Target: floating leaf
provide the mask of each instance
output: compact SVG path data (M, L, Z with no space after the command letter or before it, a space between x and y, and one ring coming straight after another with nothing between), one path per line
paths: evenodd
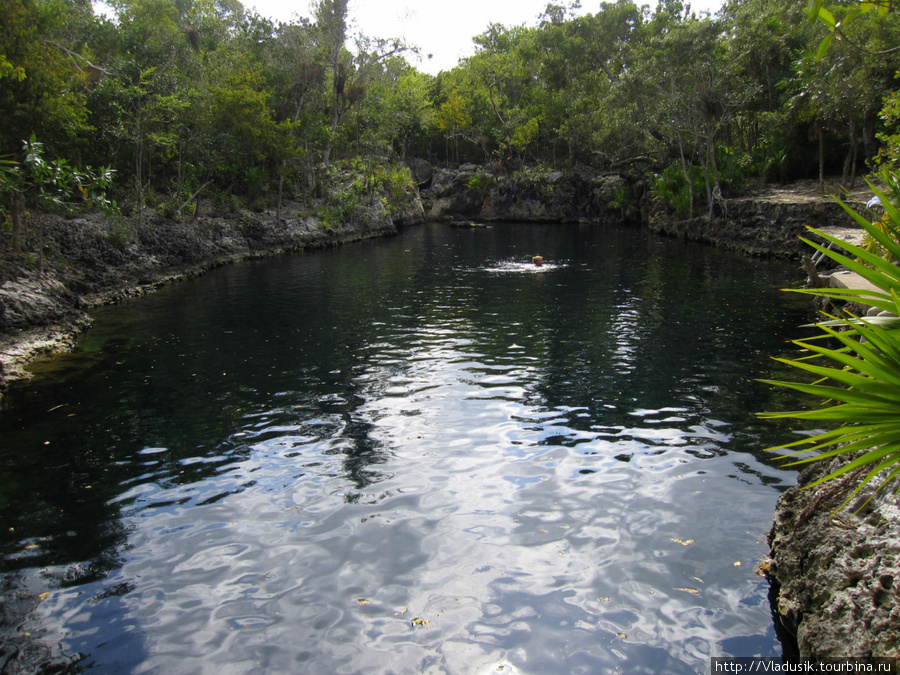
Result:
M741 561L737 561L732 564L736 567L740 567L742 565Z
M397 612L395 612L395 616L400 616L405 614L408 612L408 608L403 608L403 609Z
M695 543L693 539L684 540L677 538L672 538L671 541L680 544L684 546L688 546L693 543Z
M29 545L25 546L25 550L32 550L40 548L40 546L36 544L31 544L33 545Z
M416 617L411 622L412 627L426 627L430 626L430 621L424 618Z
M618 632L617 631L616 636L623 639L626 639L627 637L626 633L622 632Z
M371 604L371 601L368 600L363 598L364 599L358 599L357 601L359 605L366 605Z
M699 594L699 590L693 588L689 588L683 587L685 588L675 588L675 591L676 590L693 594Z
M603 596L605 597L602 597L598 598L598 601L603 602L609 602L611 598Z

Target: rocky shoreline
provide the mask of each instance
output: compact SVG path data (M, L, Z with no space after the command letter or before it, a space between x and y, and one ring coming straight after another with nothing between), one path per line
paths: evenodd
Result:
M54 216L44 216L43 231L45 255L40 270L32 254L5 255L0 258L0 392L15 380L29 377L25 367L40 354L71 350L76 336L91 324L89 309L144 294L166 284L203 274L213 268L246 259L339 245L362 239L396 234L399 226L422 221L424 214L419 203L413 210L392 216L382 207L368 208L340 227L326 228L316 217L306 216L300 203L283 210L281 222L273 213L248 213L203 216L189 220L175 220L152 216L142 226L128 225L96 215L70 219ZM0 250L10 250L6 242L0 242Z
M772 611L786 654L813 659L844 657L900 657L900 601L897 596L900 583L900 510L893 487L875 493L868 487L844 509L836 511L857 486L862 476L858 470L848 477L813 487L808 486L840 465L824 461L814 463L799 475L798 484L785 492L779 500L768 539L771 547L770 558L762 563L771 584Z
M619 176L553 172L498 179L474 166L455 171L437 171L420 180L421 198L402 213L391 213L378 202L339 227L327 228L301 204L288 205L279 221L274 213L207 214L191 220L174 220L151 216L142 227L96 216L70 219L45 217L43 227L44 254L39 262L29 255L0 255L0 390L14 380L27 376L26 365L39 354L69 350L78 334L90 325L90 308L120 301L239 260L346 243L360 239L397 234L398 228L431 219L449 222L529 221L580 222L598 225L629 222L661 234L706 242L749 254L799 258L808 251L798 239L808 225L820 228L848 226L847 214L813 182L766 189L722 204L716 220L676 218L652 201L643 183ZM812 489L790 488L779 500L770 537L771 558L761 564L772 584L773 614L788 656L900 656L900 513L892 492L880 493L860 514L834 513L840 492L853 487L827 485ZM800 476L799 485L810 484L824 467L814 466ZM849 195L852 204L866 203L866 194ZM0 236L0 250L9 250L8 242Z

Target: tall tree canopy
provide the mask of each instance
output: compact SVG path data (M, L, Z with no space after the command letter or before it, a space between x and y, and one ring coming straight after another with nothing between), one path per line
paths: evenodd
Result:
M114 0L115 20L96 14L85 0L5 0L0 6L0 154L20 161L24 141L35 135L49 155L85 164L115 166L117 191L140 213L146 203L177 210L202 189L248 203L280 205L284 196L316 195L332 164L359 159L368 167L418 157L437 163L477 162L499 175L516 173L524 163L665 174L686 186L690 208L713 205L747 176L781 179L839 173L850 183L893 136L879 110L895 88L900 62L898 14L886 11L861 12L855 3L815 6L818 23L809 20L799 0L730 0L716 17L697 14L679 0L663 0L653 9L630 0L600 3L594 13L552 2L531 26L492 25L474 38L476 53L437 77L419 72L404 59L410 50L400 40L376 38L353 29L347 0L315 0L310 18L278 24L247 10L236 0Z

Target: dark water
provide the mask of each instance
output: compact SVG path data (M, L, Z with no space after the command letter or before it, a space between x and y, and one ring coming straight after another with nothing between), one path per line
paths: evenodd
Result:
M795 477L762 450L787 433L751 414L787 403L752 379L771 373L770 360L813 314L808 304L776 289L800 281L793 265L739 257L630 230L525 225L466 230L424 225L392 238L285 258L235 265L100 313L74 354L40 363L34 381L10 391L0 412L0 506L3 572L43 599L29 630L83 658L89 673L706 673L710 655L780 655L767 601L767 583L754 573L777 496ZM538 252L549 262L540 271L522 263Z

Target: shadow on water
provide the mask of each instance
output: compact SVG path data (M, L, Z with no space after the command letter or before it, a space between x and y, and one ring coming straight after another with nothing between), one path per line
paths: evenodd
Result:
M2 402L0 455L3 574L39 602L28 626L102 671L232 668L333 673L336 669L462 672L507 660L524 673L622 667L629 672L691 672L710 655L772 655L778 647L765 603L766 587L751 571L778 492L794 479L760 451L786 430L756 421L752 412L786 404L752 379L770 373L769 359L812 313L776 290L792 282L792 268L614 228L515 226L461 230L428 225L388 240L227 268L99 313L74 354L37 363L35 380L15 387ZM546 257L539 273L527 261L538 251Z

